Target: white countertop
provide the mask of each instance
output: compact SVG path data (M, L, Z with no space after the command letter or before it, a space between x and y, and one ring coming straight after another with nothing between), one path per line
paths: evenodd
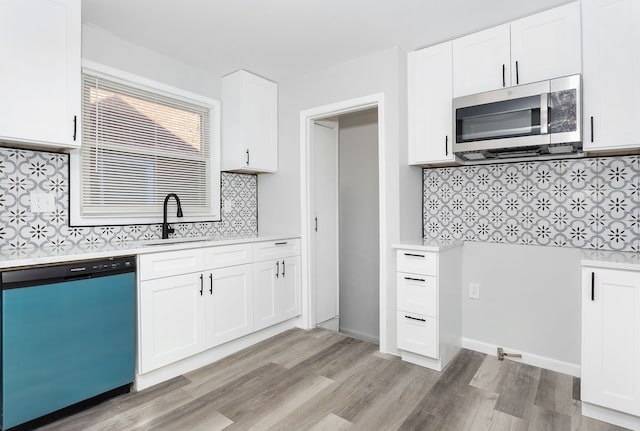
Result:
M640 254L631 252L602 251L590 250L583 250L582 255L581 264L584 266L627 270L640 271Z
M445 244L433 239L417 239L415 240L404 240L397 243L392 244L392 249L402 249L423 251L427 251L438 252L453 248L462 246L465 243L462 241L455 241L449 242Z
M291 235L253 235L244 237L226 238L174 238L166 240L134 241L126 241L118 243L88 244L80 246L57 248L46 247L30 249L10 254L0 254L0 269L46 264L51 264L72 261L95 259L169 251L195 248L277 240L299 238L299 234Z

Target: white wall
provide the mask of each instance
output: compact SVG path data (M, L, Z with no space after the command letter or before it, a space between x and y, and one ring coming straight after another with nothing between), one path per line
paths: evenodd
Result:
M533 246L470 242L466 242L463 251L463 280L462 293L463 337L499 346L505 346L572 364L580 364L580 318L580 250L571 248ZM480 300L469 299L468 286L470 282L480 282Z
M385 292L389 299L387 304L388 318L384 324L388 330L388 350L394 350L396 345L395 326L395 263L390 245L402 236L420 238L422 210L421 201L421 169L408 167L406 160L406 53L396 48L391 48L279 83L279 174L260 176L258 198L259 213L258 226L260 234L286 230L300 231L300 197L299 160L300 152L299 131L300 111L367 95L383 93L385 100L384 110L386 151L383 156L385 184L381 184L388 199L384 208L386 245L383 251L386 271Z
M340 117L339 124L339 207L340 263L339 288L340 296L340 331L371 340L379 340L379 258L378 141L378 111L373 109Z
M185 64L167 56L119 38L93 25L84 24L82 28L82 54L83 58L169 85L218 100L220 93L220 77L210 75L204 71Z

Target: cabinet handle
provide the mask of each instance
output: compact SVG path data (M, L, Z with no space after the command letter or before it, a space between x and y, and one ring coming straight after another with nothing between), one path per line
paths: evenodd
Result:
M417 281L421 282L425 282L426 280L424 279L408 277L404 277L405 280Z
M283 258L282 265L282 276L284 279L285 275L285 261Z
M319 231L318 230L318 217L315 217L315 232Z
M405 315L405 318L417 321L426 322L426 320L421 318L412 317L412 316Z
M276 242L275 245L277 246L281 245L285 245L289 242L286 241L282 241L284 242Z
M200 290L200 294L202 297L203 293L203 274L200 274L200 285L201 283Z
M77 117L78 116L74 115L73 122L73 141L76 141L77 133Z
M276 261L276 278L279 278L279 261Z
M502 75L503 87L506 87L506 66L504 63L502 66Z
M516 83L518 86L519 82L519 65L518 61L515 61L516 75Z
M246 153L247 158L246 160L246 164L248 167L250 159L249 151L247 148Z
M425 255L416 254L408 253L404 253L405 256L418 257L425 258Z
M591 300L594 301L595 299L595 272L592 272L591 277Z
M213 292L213 275L211 274L209 274L210 284L210 293L212 296Z
M445 156L448 156L448 135L446 135L445 138Z
M590 134L591 134L590 138L590 142L593 143L594 141L594 118L592 115L590 118Z

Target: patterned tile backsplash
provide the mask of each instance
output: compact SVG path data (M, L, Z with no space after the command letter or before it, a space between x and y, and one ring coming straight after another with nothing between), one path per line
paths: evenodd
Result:
M640 248L640 155L498 164L427 169L423 169L423 235L425 239L437 239L445 243L458 240L567 247L638 252Z
M69 227L69 195L68 191L69 177L69 157L65 154L25 150L0 147L0 250L6 254L23 252L38 247L48 247L59 249L76 246L94 249L105 243L118 243L132 240L157 239L161 236L161 224L114 226L82 227ZM223 238L255 235L257 231L257 175L222 173L221 180L222 201L233 201L232 211L222 213L222 221L215 222L178 223L174 225L177 237L203 236L214 236ZM30 192L49 192L55 195L55 211L47 213L31 213L30 208Z

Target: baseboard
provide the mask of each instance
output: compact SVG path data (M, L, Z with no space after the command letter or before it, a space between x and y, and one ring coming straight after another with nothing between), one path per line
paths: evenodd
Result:
M340 328L340 332L344 334L360 340L379 345L379 337L375 337L364 333L344 328Z
M338 332L339 330L339 317L335 317L322 322L321 322L316 325L316 327L323 328L331 331Z
M635 416L598 406L582 401L582 415L585 416L632 430L636 431L640 431L640 417Z
M497 351L497 347L502 347L507 353L517 353L522 354L522 358L512 358L504 359L530 365L577 377L580 377L580 365L557 360L552 358L542 356L512 348L505 346L500 346L471 339L467 338L462 338L462 347L468 349L484 353L489 355L496 356Z

